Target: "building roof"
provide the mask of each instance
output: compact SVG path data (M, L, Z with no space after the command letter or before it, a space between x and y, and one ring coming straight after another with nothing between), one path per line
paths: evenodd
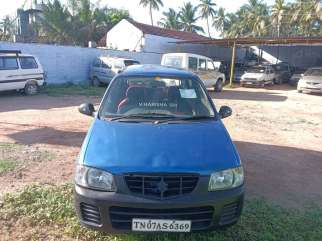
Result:
M197 41L208 40L212 40L212 39L205 36L200 35L196 33L181 31L173 30L159 27L145 24L134 21L129 19L128 21L143 32L144 34L148 34L153 35L165 37L178 39L188 41Z

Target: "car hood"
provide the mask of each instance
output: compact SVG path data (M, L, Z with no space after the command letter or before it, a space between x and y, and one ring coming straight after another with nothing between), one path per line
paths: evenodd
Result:
M246 73L244 74L243 74L242 78L253 78L258 80L263 78L264 76L264 74L262 73Z
M301 79L301 81L309 82L322 83L322 76L303 76Z
M84 142L79 161L85 165L101 169L116 174L131 172L183 172L207 174L217 171L235 167L240 165L239 157L235 148L226 130L221 121L187 122L176 124L131 123L127 122L105 121L96 118Z

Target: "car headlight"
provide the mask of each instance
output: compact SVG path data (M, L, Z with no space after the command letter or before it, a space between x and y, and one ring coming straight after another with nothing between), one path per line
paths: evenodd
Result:
M107 191L111 192L115 191L115 185L113 175L107 172L97 169L81 165L77 165L76 167L75 180L75 184L85 187L99 190L103 191Z
M229 169L213 173L211 175L209 183L208 190L209 191L223 190L232 188L237 187L243 184L244 180L244 175L242 166L237 168Z

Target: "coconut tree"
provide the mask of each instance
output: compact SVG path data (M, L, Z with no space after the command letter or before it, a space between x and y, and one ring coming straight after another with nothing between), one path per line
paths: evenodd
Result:
M164 28L172 29L177 30L181 30L181 25L179 21L179 14L173 9L171 8L170 7L168 12L163 12L163 16L158 23L158 25Z
M225 28L227 24L227 22L225 10L224 8L220 7L217 12L214 18L212 26L215 27L216 30L219 31L221 36L225 35L224 34Z
M194 6L189 2L185 3L184 3L183 7L180 8L179 18L182 25L182 27L184 31L194 32L201 31L199 32L204 32L203 28L200 26L196 25L197 19L198 21L197 12L197 7Z
M200 0L201 3L196 7L200 10L200 16L202 19L206 19L207 25L207 29L209 37L211 37L209 25L209 20L210 16L212 18L215 16L216 12L214 9L214 7L217 5L211 1L213 0Z
M0 40L9 41L7 40L12 40L15 31L14 20L11 19L8 15L4 17L0 23Z
M162 0L140 0L140 3L138 3L144 7L149 7L149 11L152 27L153 25L153 17L152 12L153 10L157 10L158 11L160 6L163 6L163 4Z
M284 21L285 12L287 12L287 8L285 2L285 0L275 0L275 4L272 6L271 17L273 26L276 26L277 33L277 37L280 37L282 22L283 19Z

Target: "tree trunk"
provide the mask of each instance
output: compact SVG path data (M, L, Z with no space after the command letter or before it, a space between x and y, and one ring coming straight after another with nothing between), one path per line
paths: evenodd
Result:
M153 22L152 10L152 6L150 3L150 15L152 27L154 25Z
M211 36L209 26L209 21L208 16L206 20L207 22L207 27L209 38L211 38Z

